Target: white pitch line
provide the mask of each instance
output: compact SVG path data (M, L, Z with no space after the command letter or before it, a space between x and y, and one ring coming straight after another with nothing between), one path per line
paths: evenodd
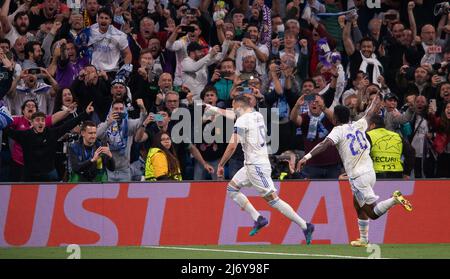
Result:
M144 246L145 248L160 249L184 250L197 251L221 252L228 253L254 254L287 256L294 256L317 257L323 257L336 258L359 259L368 259L368 257L349 256L341 255L318 254L308 254L294 253L272 252L247 251L241 250L214 249L206 248L197 248L183 247L161 246ZM381 258L384 259L389 259L387 258Z

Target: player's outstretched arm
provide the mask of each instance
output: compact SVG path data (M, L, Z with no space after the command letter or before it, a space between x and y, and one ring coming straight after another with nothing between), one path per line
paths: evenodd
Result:
M324 140L317 145L307 154L297 163L297 171L301 171L301 170L308 160L324 151L329 147L334 145L333 141L331 139L327 138L324 139Z
M218 165L217 170L217 176L219 177L223 177L224 171L224 166L234 153L237 147L238 141L238 137L237 133L233 133L230 139L230 141Z
M226 118L230 119L231 120L235 120L236 118L236 114L231 110L227 110L204 103L205 107L206 105L207 110L209 110L217 114L219 114Z
M376 113L380 110L381 104L381 99L380 94L377 94L377 95L372 101L366 112L366 114L364 117L367 121Z

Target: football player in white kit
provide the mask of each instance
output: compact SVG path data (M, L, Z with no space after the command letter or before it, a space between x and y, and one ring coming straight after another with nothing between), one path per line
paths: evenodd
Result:
M243 209L250 214L254 222L254 226L250 234L251 236L256 234L262 228L268 224L268 220L261 215L253 206L245 195L239 190L243 187L248 187L253 186L268 203L272 207L277 209L288 218L301 227L305 236L306 243L309 245L312 239L312 234L314 230L314 225L306 222L293 210L291 206L278 197L271 176L271 167L268 155L265 138L266 132L266 128L263 117L259 112L253 110L246 96L240 95L233 100L233 109L238 118L234 126L234 132L226 149L223 156L218 165L217 174L218 177L223 177L224 173L224 166L234 152L238 143L241 143L245 158L244 165L234 176L227 186L227 194L232 199Z
M337 148L349 179L353 195L354 206L358 216L358 223L360 234L360 239L351 242L351 246L363 247L367 247L368 243L368 232L369 218L374 220L380 217L396 204L402 204L407 211L412 211L412 205L402 195L399 191L395 191L390 199L376 203L379 197L374 193L373 188L376 181L376 177L372 161L370 155L370 144L365 135L368 125L367 119L373 114L379 110L380 98L378 95L371 104L365 117L353 123L349 123L350 117L350 112L348 108L342 105L334 107L334 120L336 125L327 137L299 161L297 168L299 170L304 166L307 160L324 151L330 146L335 145Z

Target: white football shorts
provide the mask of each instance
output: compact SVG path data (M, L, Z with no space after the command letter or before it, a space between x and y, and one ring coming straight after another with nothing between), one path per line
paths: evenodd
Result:
M271 175L272 170L270 165L245 165L233 176L232 180L238 188L245 187L254 187L260 194L263 197L274 192L276 192Z
M370 205L377 201L380 198L373 192L373 187L376 181L376 175L374 171L370 171L359 176L355 178L349 178L349 180L353 194L357 201L360 207L362 207L366 204Z

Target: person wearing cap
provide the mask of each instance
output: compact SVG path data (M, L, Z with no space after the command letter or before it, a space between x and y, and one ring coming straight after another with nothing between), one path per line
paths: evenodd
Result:
M181 64L183 71L183 83L193 94L195 99L199 100L201 92L208 83L208 66L209 66L218 62L221 61L227 52L229 44L229 41L224 41L222 48L222 52L220 52L220 47L217 45L210 49L206 56L203 51L204 47L196 42L191 42L187 48L188 56L183 60Z
M116 78L111 83L111 94L113 102L115 101L119 101L126 102L129 100L127 100L129 96L127 96L128 91L126 83L124 79Z
M414 109L412 104L409 104L409 106L405 113L402 114L397 108L399 99L395 93L389 93L384 96L384 111L381 113L384 113L384 117L385 125L386 129L400 133L400 125L412 120L414 113Z

